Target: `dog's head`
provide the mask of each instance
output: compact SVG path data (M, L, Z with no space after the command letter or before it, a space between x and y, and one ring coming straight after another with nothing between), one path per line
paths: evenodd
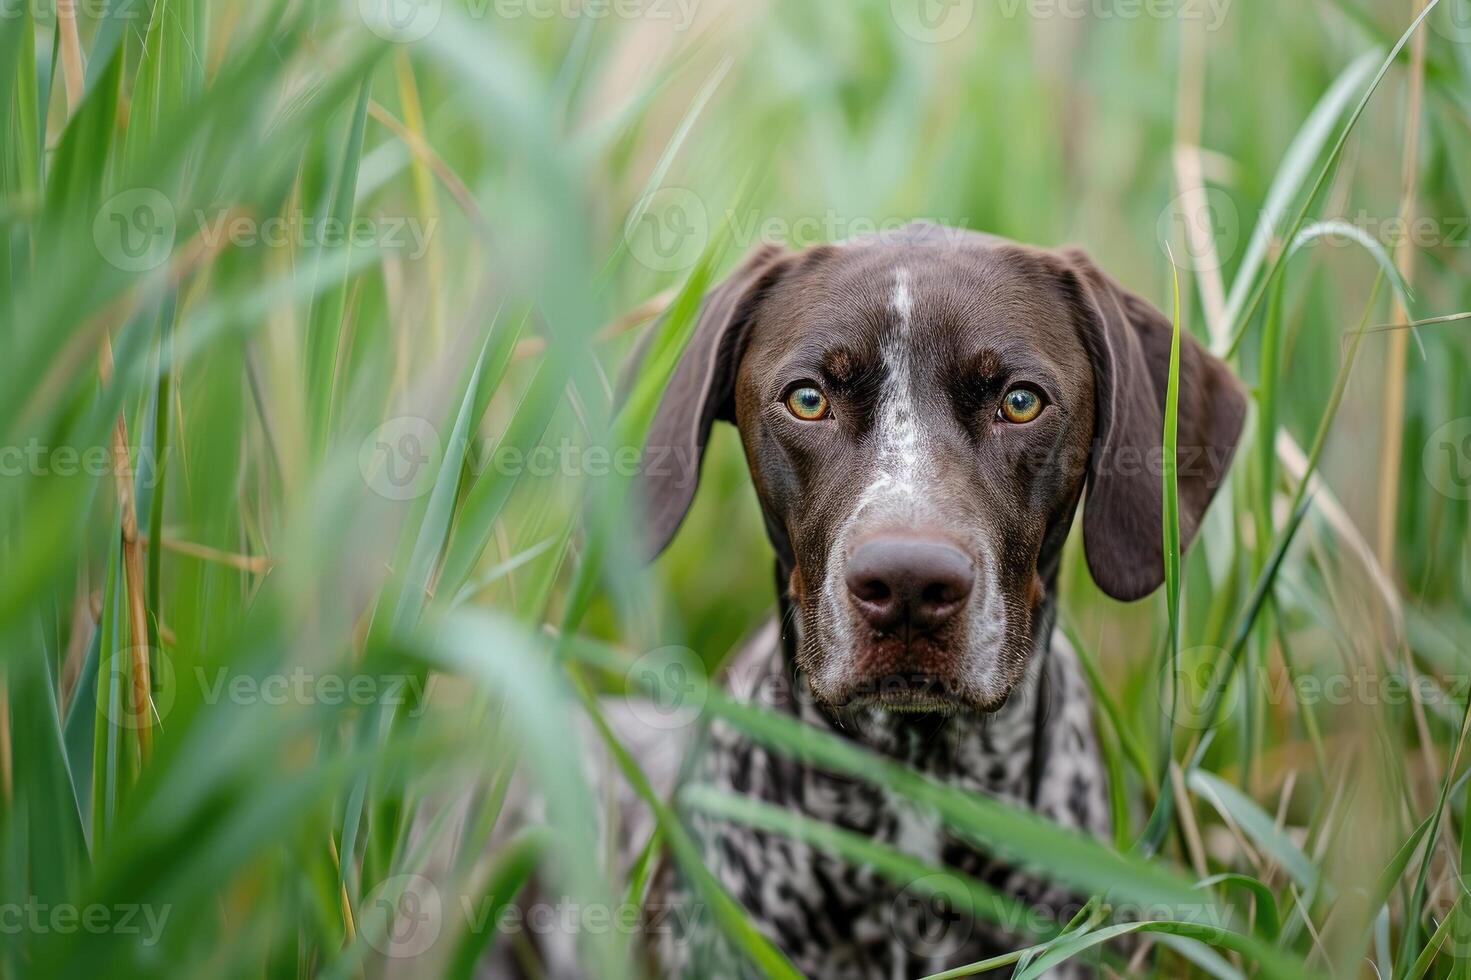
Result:
M995 710L1025 673L1060 553L1085 486L1084 544L1094 580L1111 596L1130 601L1152 592L1163 580L1161 448L1172 329L1163 314L1104 275L1082 252L1041 250L970 232L917 224L899 233L793 253L763 245L711 294L650 429L649 450L694 463L688 471L650 468L643 479L650 552L659 553L672 537L693 498L700 457L714 419L733 421L739 429L762 508L801 626L797 660L818 699L831 707L868 704L913 711ZM1246 399L1229 370L1186 335L1181 350L1178 477L1182 541L1188 543L1223 476L1243 423Z

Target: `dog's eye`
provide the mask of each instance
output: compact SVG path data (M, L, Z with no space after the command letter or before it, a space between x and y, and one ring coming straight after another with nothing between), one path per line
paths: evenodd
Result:
M1034 420L1042 411L1044 404L1041 395L1031 388L1018 386L1011 389L1005 394L998 415L1002 420L1016 424L1023 424Z
M818 389L809 385L795 388L787 395L786 402L787 409L797 418L804 421L819 421L829 414L829 403L827 397Z

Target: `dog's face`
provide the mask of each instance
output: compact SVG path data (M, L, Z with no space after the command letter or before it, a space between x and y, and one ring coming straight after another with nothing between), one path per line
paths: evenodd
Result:
M800 658L816 696L831 703L876 702L895 707L996 706L1023 674L1031 647L1031 618L1044 593L1037 566L1047 530L1066 524L1081 489L1093 428L1093 381L1089 360L1058 285L1030 275L1023 253L988 252L982 262L966 251L876 244L835 250L795 267L769 290L753 319L735 386L736 417L762 504L791 544L790 592L802 619Z
M800 621L798 662L818 700L835 707L871 705L910 711L995 710L1026 672L1055 566L1085 484L1092 480L1084 531L1091 568L1106 592L1133 599L1154 589L1162 575L1159 452L1171 330L1159 313L1115 285L1080 254L1046 252L967 232L918 225L899 234L791 254L764 247L708 299L699 325L654 423L650 444L701 449L713 417L737 422L767 525ZM1222 475L1240 429L1245 400L1224 367L1191 342L1182 361L1181 434L1182 531L1190 536ZM683 487L650 481L651 533L661 549L689 503L694 480Z

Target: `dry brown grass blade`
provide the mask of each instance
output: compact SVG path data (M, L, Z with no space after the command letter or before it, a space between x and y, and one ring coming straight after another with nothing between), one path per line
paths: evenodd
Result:
M356 940L356 927L349 894L345 883L340 883L340 905L344 929L344 949L349 946ZM341 879L341 861L335 837L328 834L328 845L334 868Z
M162 547L168 551L209 562L223 565L253 574L261 575L271 571L278 563L268 556L258 555L242 555L191 542L176 539L166 535L162 539ZM146 534L142 539L145 546L152 546Z
M489 227L473 195L465 183L448 163L422 138L376 101L369 101L368 114L376 121L383 125L402 141L412 154L424 162L452 195L479 235L486 239L490 237Z
M137 719L136 731L140 755L145 763L151 754L154 711L151 698L150 646L144 590L146 582L142 553L142 543L137 521L135 489L130 458L129 439L125 415L119 411L112 438L114 480L121 523L121 535L128 624L131 684L129 688L131 717ZM113 376L113 356L110 339L104 334L100 371L104 384Z
M1381 566L1392 575L1394 564L1394 543L1403 441L1405 379L1409 333L1400 329L1391 334L1388 344L1383 391L1386 411L1379 472L1377 545L1376 550ZM1402 167L1402 190L1398 217L1403 222L1413 218L1418 191L1419 150L1426 53L1427 31L1416 31L1411 43ZM1395 263L1405 283L1413 284L1415 247L1411 236L1405 235L1396 244ZM1394 321L1403 325L1410 321L1410 313L1396 294ZM1418 18L1425 6L1426 0L1411 0L1414 16Z
M85 66L76 19L76 4L63 2L56 5L58 40L63 78L69 111L74 111L85 94Z
M1203 879L1209 875L1209 868L1202 839L1191 800L1186 790L1182 771L1178 763L1172 759L1170 763L1170 776L1176 800L1180 801L1177 809L1182 826L1192 866L1198 877Z

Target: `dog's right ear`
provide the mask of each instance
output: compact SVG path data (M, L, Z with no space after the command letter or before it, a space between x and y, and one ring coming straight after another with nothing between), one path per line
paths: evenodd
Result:
M1095 442L1091 452L1083 530L1084 550L1095 581L1111 597L1129 602L1146 596L1164 582L1162 439L1174 324L1157 309L1106 274L1082 250L1062 251L1081 287L1080 306L1084 342L1092 357L1095 376ZM1226 365L1185 332L1180 347L1177 462L1180 546L1187 549L1228 469L1243 428L1248 403L1243 388Z
M778 245L766 244L755 249L730 276L706 295L695 327L654 416L647 437L635 493L643 505L645 556L651 560L666 548L687 513L697 488L704 451L713 422L718 418L734 422L734 383L752 320L763 294L780 278L788 253ZM649 344L662 325L653 326L630 362L629 377L637 371Z

